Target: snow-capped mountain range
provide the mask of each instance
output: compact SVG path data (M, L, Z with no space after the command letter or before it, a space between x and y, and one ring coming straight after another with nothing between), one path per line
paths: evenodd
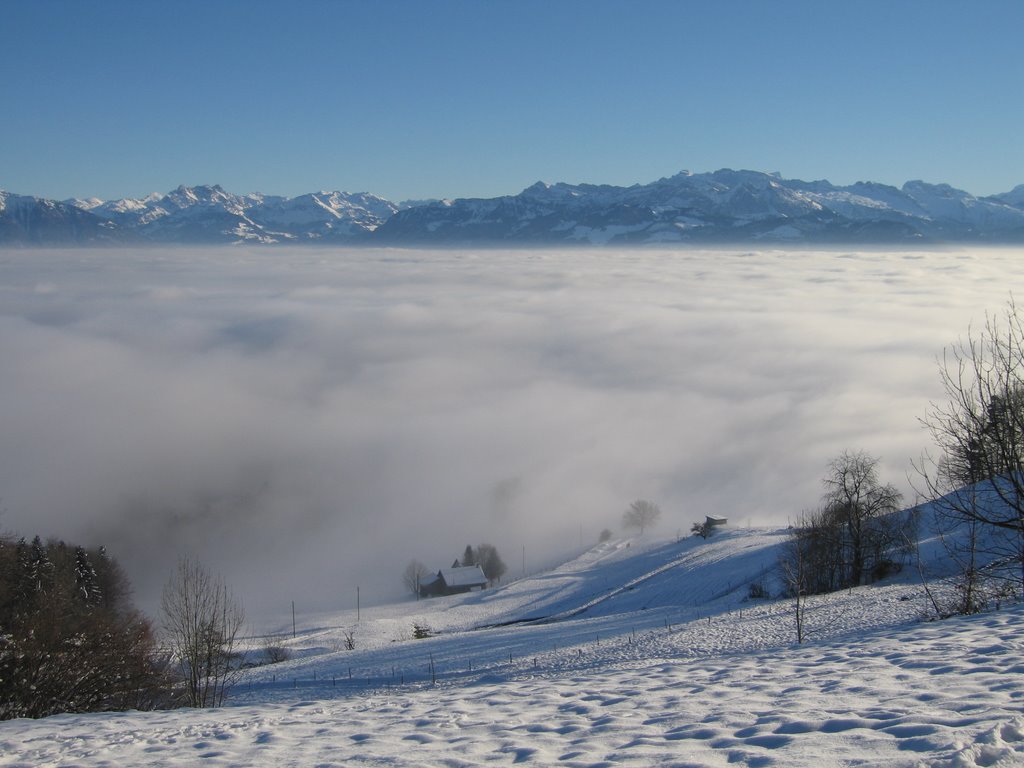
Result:
M824 181L787 180L776 174L724 169L710 173L683 172L644 185L621 186L538 182L517 194L487 199L463 199L396 204L368 193L318 192L291 198L258 194L236 195L218 186L179 187L167 194L105 202L97 199L56 201L0 192L0 244L197 243L566 244L615 244L745 242L874 243L941 242L1024 243L1024 184L997 196L977 197L948 185L909 181L900 188L867 181L840 187Z
M116 236L165 243L229 243L346 242L371 232L399 209L396 205L373 195L323 191L290 198L257 194L239 195L228 192L218 185L191 187L181 186L165 195L153 194L141 199L127 199L105 202L96 199L64 201L61 205L88 213L111 224L110 232Z

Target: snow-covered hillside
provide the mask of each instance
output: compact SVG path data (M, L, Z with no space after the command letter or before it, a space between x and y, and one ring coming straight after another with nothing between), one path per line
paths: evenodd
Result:
M790 766L889 765L1020 765L1024 758L1024 661L1024 610L1018 605L975 617L926 622L927 604L912 568L881 584L812 599L808 611L811 641L797 646L789 601L749 597L752 582L777 592L773 567L785 530L725 529L709 539L657 540L646 538L605 542L560 567L484 592L365 609L303 620L294 638L290 624L250 641L250 656L257 659L268 644L288 648L292 660L247 670L234 691L230 706L219 710L68 716L0 724L0 765L187 765L200 759L208 765L469 765L522 763L538 765L767 765ZM413 640L414 627L429 628L432 637Z

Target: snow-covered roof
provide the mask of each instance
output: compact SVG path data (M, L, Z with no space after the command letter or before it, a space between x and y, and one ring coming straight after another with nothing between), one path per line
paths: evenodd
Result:
M487 579L478 565L466 566L456 568L442 569L440 573L448 587L460 587L482 585L486 585Z

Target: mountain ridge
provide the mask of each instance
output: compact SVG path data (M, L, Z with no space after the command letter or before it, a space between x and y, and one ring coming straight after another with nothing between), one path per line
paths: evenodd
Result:
M290 198L256 193L238 195L216 185L180 186L167 193L109 201L94 198L57 201L0 191L0 244L20 245L162 244L291 244L474 245L616 245L756 242L841 244L912 243L1024 243L1024 184L997 195L978 197L947 184L911 180L899 187L866 180L839 187L825 180L805 181L757 171L724 169L706 173L681 172L649 183L626 186L536 182L515 195L396 203L366 192L317 191Z

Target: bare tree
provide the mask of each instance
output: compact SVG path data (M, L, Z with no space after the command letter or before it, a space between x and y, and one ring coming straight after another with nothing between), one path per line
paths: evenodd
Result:
M958 575L951 581L956 599L945 613L964 615L980 612L986 605L986 581L979 555L979 536L982 525L977 519L968 519L964 521L956 521L944 516L944 522L953 524L957 530L940 532L940 536L945 550L957 567Z
M933 404L924 422L938 447L938 457L927 457L917 469L924 482L923 494L934 503L937 512L953 521L980 524L988 534L983 537L990 573L1011 577L1024 590L1024 322L1012 298L1001 315L988 315L981 330L968 329L967 336L945 350L940 365L940 376L947 400L944 404Z
M787 594L793 599L794 627L798 644L802 644L806 635L806 602L810 592L809 585L810 572L808 557L810 550L807 539L797 535L790 538L783 546L783 552L780 558L780 566ZM810 526L802 523L796 530L807 530Z
M903 542L892 524L903 496L891 484L881 485L877 473L878 459L861 452L846 451L832 461L824 481L826 492L823 500L826 512L834 526L843 530L848 556L844 558L847 569L845 580L848 586L862 584L869 568L881 567L885 558L885 551Z
M177 570L164 587L161 604L163 624L167 644L179 667L185 688L185 698L188 705L196 707L212 707L221 705L229 688L239 671L236 656L236 645L244 620L244 612L238 599L230 593L223 579L213 575L199 563L186 557L179 560Z
M426 579L430 574L426 566L417 560L413 559L409 563L403 572L402 579L402 583L411 594L417 597L420 597L420 588Z
M656 503L643 499L634 500L623 514L622 522L623 528L639 528L642 536L646 528L657 522L661 516L661 509Z

